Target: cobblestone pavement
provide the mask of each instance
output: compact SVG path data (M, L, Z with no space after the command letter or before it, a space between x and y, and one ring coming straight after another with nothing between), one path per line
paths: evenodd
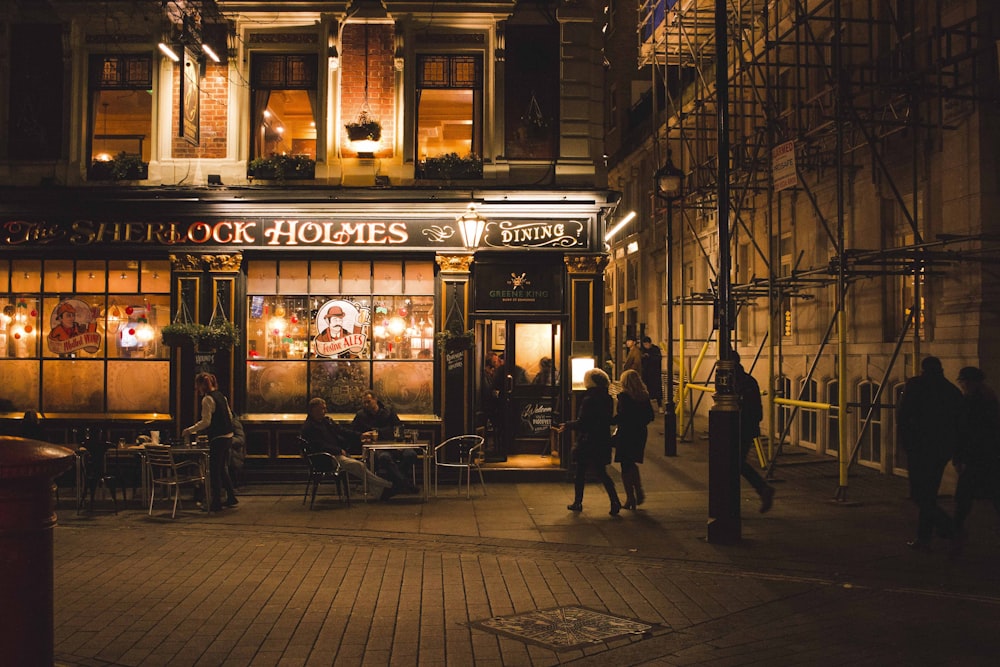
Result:
M150 518L139 508L78 514L65 502L55 534L55 646L58 665L603 665L994 665L999 646L1000 574L996 565L1000 544L992 509L982 502L974 510L967 548L957 557L943 541L932 553L913 553L904 546L915 526L915 510L906 499L906 481L852 468L847 502L831 502L838 485L836 466L807 453L793 452L775 472L778 492L772 512L759 515L756 498L745 484L742 544L723 548L704 540L707 499L704 439L681 444L678 458L660 457L655 432L642 469L648 500L638 511L610 517L599 486L589 486L581 515L564 510L573 493L568 483L492 483L486 496L467 500L450 486L425 504L410 496L346 506L326 495L312 511L302 505L301 486L244 488L239 507L209 516L189 508L172 521L165 503Z

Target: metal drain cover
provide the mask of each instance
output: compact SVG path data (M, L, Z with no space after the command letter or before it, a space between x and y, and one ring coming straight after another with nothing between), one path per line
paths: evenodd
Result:
M659 624L645 622L640 620L616 616L603 612L576 606L569 606L491 618L471 623L472 627L544 647L556 651L574 650L628 636L651 636L654 629L664 627Z

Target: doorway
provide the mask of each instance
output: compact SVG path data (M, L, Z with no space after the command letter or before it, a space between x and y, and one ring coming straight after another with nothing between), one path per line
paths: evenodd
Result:
M486 462L505 462L514 466L559 466L559 452L553 452L550 426L566 420L562 414L563 396L561 324L558 320L534 321L506 319L483 321L483 345L477 363L480 386L477 396L481 399L476 411L486 437Z

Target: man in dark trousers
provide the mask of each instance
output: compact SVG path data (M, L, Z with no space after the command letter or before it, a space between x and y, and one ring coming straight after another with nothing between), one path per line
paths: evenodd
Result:
M955 535L952 520L937 503L938 492L944 470L954 453L959 417L962 407L962 395L958 388L945 378L940 360L932 355L922 360L922 373L906 381L898 410L898 440L907 454L911 497L918 507L918 525L916 539L906 542L911 549L929 552L935 528L940 536L950 539Z
M761 394L758 383L752 375L748 374L741 364L738 352L732 350L732 358L735 363L735 387L740 403L740 448L741 474L754 488L761 500L760 513L766 513L772 507L775 491L747 461L747 457L754 444L754 440L760 436L760 422L763 416Z
M403 424L394 410L384 405L372 391L365 391L362 395L361 408L356 414L351 425L352 429L362 434L364 439L390 441L395 437L395 431L402 431ZM376 456L376 469L384 477L392 482L394 491L416 493L418 488L408 478L418 457L413 449L379 449Z
M955 516L956 546L960 547L965 538L964 523L970 512L975 498L989 499L1000 518L1000 433L1000 404L994 391L985 384L985 375L978 367L963 367L958 373L958 383L964 397L964 403L959 423L959 434L952 463L959 474L955 494Z
M663 394L661 368L662 353L660 348L652 340L649 336L644 336L642 340L641 355L641 376L651 400L656 400L660 413L663 413Z

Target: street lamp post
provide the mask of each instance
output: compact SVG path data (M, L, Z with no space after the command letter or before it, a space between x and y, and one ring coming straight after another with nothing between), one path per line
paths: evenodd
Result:
M666 163L654 174L657 196L666 201L666 231L665 254L666 290L666 349L667 380L664 389L664 456L677 456L676 414L674 400L674 353L673 307L674 297L673 272L673 225L672 214L673 204L682 194L683 172L673 164L668 150Z

